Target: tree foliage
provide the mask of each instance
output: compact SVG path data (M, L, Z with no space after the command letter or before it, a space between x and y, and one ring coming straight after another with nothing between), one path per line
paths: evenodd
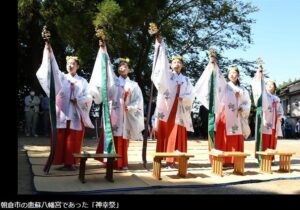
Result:
M156 22L166 43L169 55L176 54L184 55L186 74L195 80L199 78L207 62L207 50L213 46L217 52L219 66L223 69L232 64L239 65L242 71L251 77L254 62L241 59L230 60L221 54L229 49L245 48L252 43L251 34L251 26L255 21L249 16L258 10L255 6L240 0L155 0L149 1L129 0L125 1L117 0L105 0L101 1L93 0L18 0L18 23L19 35L18 39L19 67L18 79L20 87L27 85L35 88L39 87L35 74L41 62L43 43L41 36L42 26L46 23L52 34L51 42L61 70L65 70L65 56L69 54L77 54L81 60L81 68L88 78L92 70L98 48L98 42L95 36L95 26L101 26L106 32L108 51L112 59L126 56L131 59L134 72L129 76L139 83L146 99L151 82L150 78L152 65L154 42L154 38L148 34L148 27L150 22Z

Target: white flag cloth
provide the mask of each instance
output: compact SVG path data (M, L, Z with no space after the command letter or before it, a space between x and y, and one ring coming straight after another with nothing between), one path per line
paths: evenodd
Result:
M206 66L206 67L204 71L196 83L195 86L193 93L193 96L198 98L199 102L205 106L208 110L209 108L210 91L211 77L214 66L210 63ZM214 109L215 117L215 124L214 128L216 129L216 123L218 122L220 114L222 110L221 101L225 94L225 88L227 84L217 64L215 64L215 78L216 78L214 90L214 94L215 110Z

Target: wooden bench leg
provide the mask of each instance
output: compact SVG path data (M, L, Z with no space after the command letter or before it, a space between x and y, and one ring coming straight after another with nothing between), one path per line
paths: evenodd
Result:
M245 161L245 157L234 157L234 171L233 173L235 174L244 175L244 169Z
M224 158L222 157L218 157L212 156L212 173L218 175L218 176L222 176L223 168L223 162Z
M85 183L85 170L86 162L87 158L80 158L80 162L79 175L79 180L83 183Z
M279 171L284 172L290 172L291 159L291 155L280 155L280 166Z
M287 169L290 174L291 170L291 156L288 156L288 161L287 159L288 163L288 168Z
M156 179L160 180L161 178L161 162L162 158L158 157L154 157L153 166L153 175Z
M265 155L261 155L260 171L263 172L265 172L265 169L266 165L265 167L266 163L266 156Z
M285 165L284 160L284 156L280 155L280 163L279 161L280 166L279 171L284 171L284 167Z
M182 177L186 177L187 173L187 164L188 158L183 156L184 157L179 157L179 165L178 176Z
M261 172L265 173L269 173L272 174L272 169L271 167L273 155L261 155L261 164L260 168Z
M107 158L106 169L106 175L105 177L108 181L113 182L114 182L113 177L113 164L114 158Z

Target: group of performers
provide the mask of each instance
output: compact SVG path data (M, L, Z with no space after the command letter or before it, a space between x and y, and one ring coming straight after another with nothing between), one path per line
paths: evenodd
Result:
M114 70L107 51L105 41L100 39L98 52L91 78L89 83L77 74L79 67L79 58L72 56L67 58L67 74L60 71L50 44L46 42L41 66L36 74L39 81L46 94L50 97L50 81L54 84L56 101L56 122L51 124L57 127L53 165L63 165L60 170L76 170L77 159L73 158L73 153L81 153L85 127L94 128L89 117L89 112L92 102L98 104L103 103L101 130L96 153L104 153L108 147L123 157L114 162L115 169L128 170L128 148L130 140L142 139L142 132L144 128L144 105L142 92L137 82L131 80L128 75L131 70L130 59L118 59L117 66L119 76L115 75ZM156 33L155 51L151 79L157 91L157 98L154 116L154 126L157 138L156 152L188 152L187 131L193 131L193 126L191 116L193 102L196 97L209 111L208 130L208 150L235 151L244 151L244 141L250 134L248 120L251 104L248 90L241 86L239 81L240 73L237 67L231 66L227 70L229 82L223 76L218 66L214 50L209 52L209 62L194 87L185 73L184 61L181 56L173 56L170 61L167 55L165 43L160 35ZM254 102L257 108L256 127L256 150L276 149L277 136L281 135L281 128L279 124L283 113L279 98L275 95L276 85L274 81L269 80L265 83L263 76L263 68L261 64L253 80L252 88L254 97ZM166 158L167 167L176 167L176 158ZM225 165L233 165L233 158L227 157L224 162ZM107 142L107 138L113 138L112 145ZM53 74L49 73L50 66ZM102 74L105 67L106 73Z

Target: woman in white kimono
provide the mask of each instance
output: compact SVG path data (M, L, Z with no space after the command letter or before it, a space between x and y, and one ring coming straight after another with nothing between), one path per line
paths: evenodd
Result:
M50 80L49 65L53 69L54 75L56 98L56 123L57 133L54 159L52 165L58 165L65 164L60 170L76 170L75 164L79 161L73 157L73 153L80 153L82 148L82 144L86 125L86 127L94 128L94 127L89 117L89 112L92 102L92 98L88 93L88 82L84 78L77 75L77 71L79 68L79 61L77 57L69 56L66 58L67 62L67 74L63 73L59 69L51 47L47 42L44 51L42 64L36 74L41 86L49 98L50 96L50 87L49 89Z
M228 72L228 77L230 81L226 83L225 79L222 75L215 60L215 54L211 53L210 58L210 62L205 69L205 70L197 82L195 88L195 95L206 108L209 109L209 123L208 127L209 143L209 150L214 149L225 151L244 151L244 141L250 134L250 129L248 123L248 118L250 111L251 101L248 92L245 88L240 86L239 77L239 70L235 67L229 67ZM232 166L233 162L233 157L227 157L224 161L224 166Z
M164 43L161 39L159 35L157 35L156 41L154 58L158 58L154 61L151 79L158 92L155 114L155 128L157 131L157 141L156 152L173 152L177 150L181 152L187 152L187 131L194 131L191 118L191 112L193 100L192 93L193 87L188 77L183 75L181 72L183 68L183 60L181 56L172 57L171 70ZM167 167L174 167L174 158L166 158Z
M264 151L268 149L276 150L277 140L277 136L282 136L281 123L281 119L283 115L283 109L280 103L280 99L275 94L276 89L276 85L274 81L268 80L264 85L263 74L263 67L260 65L254 78L252 83L252 87L255 105L257 106L255 135L256 137L256 148L255 146L256 151ZM257 156L257 157L260 162L260 156Z
M109 106L111 124L111 128L113 133L114 143L116 153L122 155L122 158L118 158L114 163L114 168L119 169L128 169L128 155L127 153L129 144L129 140L138 140L142 139L142 132L144 128L143 98L141 90L139 86L136 82L131 80L128 76L129 70L129 59L119 59L118 68L119 77L116 76L111 66L104 42L100 40L100 48L96 60L90 83L90 93L93 95L95 103L102 103L102 90L105 84L101 83L101 53L106 53L108 60L108 69L107 95ZM105 136L102 128L96 153L105 153L104 144ZM97 159L101 161L103 159Z

